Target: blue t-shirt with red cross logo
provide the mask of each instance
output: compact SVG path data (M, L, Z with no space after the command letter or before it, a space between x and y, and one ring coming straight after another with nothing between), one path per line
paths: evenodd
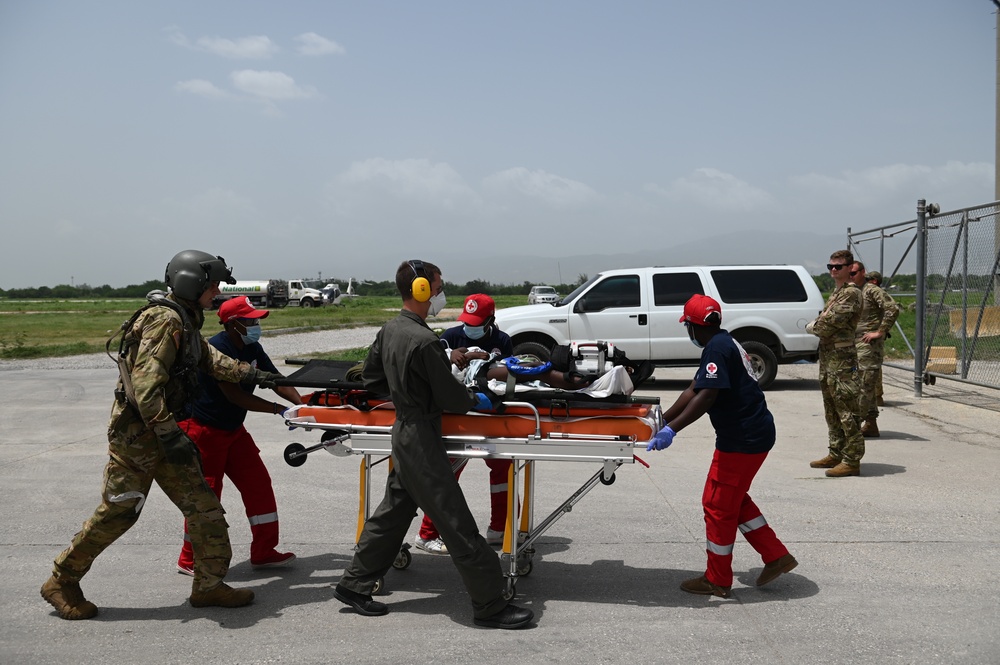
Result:
M234 431L242 425L248 410L229 401L219 387L217 380L199 369L199 381L202 389L192 406L191 415L199 421L209 426L228 431ZM208 342L226 356L246 362L259 369L270 372L278 371L260 343L245 344L240 350L224 330L210 338ZM252 381L239 384L240 388L251 395L255 387Z
M694 381L694 391L708 388L720 391L708 414L716 433L716 448L723 452L756 453L767 452L773 447L776 435L773 417L767 407L764 395L753 375L750 359L743 348L731 336L726 330L722 329L705 345Z

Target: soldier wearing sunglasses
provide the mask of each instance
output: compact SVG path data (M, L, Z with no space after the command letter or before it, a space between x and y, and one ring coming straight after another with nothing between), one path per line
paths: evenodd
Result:
M812 468L824 468L828 477L860 476L860 463L865 451L859 416L860 383L857 369L858 361L854 335L862 312L862 292L850 279L851 266L854 262L853 254L846 249L832 253L827 268L836 285L822 313L806 327L807 331L819 337L819 376L825 415L829 433L828 453L824 458L809 463Z

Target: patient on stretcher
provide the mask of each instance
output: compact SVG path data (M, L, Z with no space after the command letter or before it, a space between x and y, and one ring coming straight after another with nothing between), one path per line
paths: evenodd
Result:
M572 369L564 371L553 368L552 363L541 360L533 356L515 356L501 359L498 352L491 354L478 347L458 348L465 360L463 369L453 362L452 369L453 375L468 386L480 389L484 387L501 396L522 390L534 390L546 388L581 392L599 397L615 394L631 394L635 388L629 376L631 368L617 364L607 372L587 374Z

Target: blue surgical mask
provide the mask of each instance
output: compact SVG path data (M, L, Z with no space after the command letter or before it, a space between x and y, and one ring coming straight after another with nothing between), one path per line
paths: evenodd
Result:
M477 340L484 337L486 329L485 326L472 326L465 324L463 326L465 336L470 339Z
M240 336L245 344L252 344L257 342L261 339L262 331L260 325L255 325L251 326L246 326L246 332Z
M697 340L694 333L693 324L687 323L685 325L689 334L689 338L694 345L699 348L704 348L704 345Z

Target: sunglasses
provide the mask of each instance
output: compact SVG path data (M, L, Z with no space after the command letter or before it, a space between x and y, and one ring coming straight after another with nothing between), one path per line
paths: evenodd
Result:
M843 268L848 264L827 264L827 269L831 271L844 269Z
M857 275L860 271L852 271L848 273L850 274L848 275L852 276L852 277Z

